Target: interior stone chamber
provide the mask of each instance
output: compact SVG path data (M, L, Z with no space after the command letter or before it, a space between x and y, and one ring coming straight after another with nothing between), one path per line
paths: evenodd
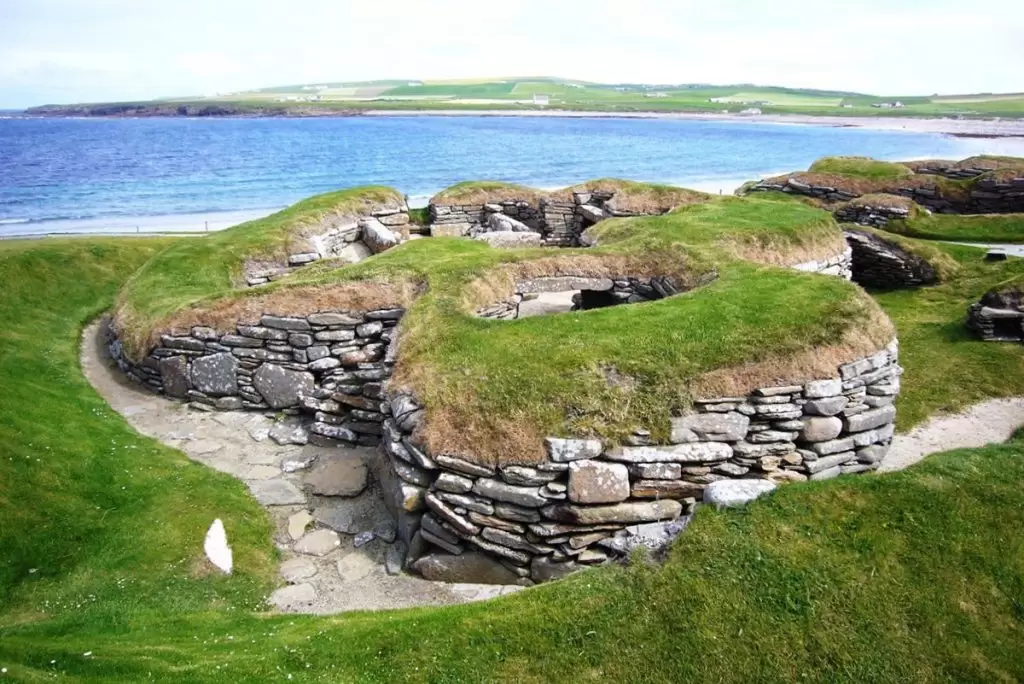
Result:
M308 419L310 441L322 446L375 446L378 454L373 466L407 552L405 567L430 579L444 580L452 567L488 563L490 581L527 585L560 577L581 567L609 562L627 555L633 548L670 538L697 504L713 496L770 489L781 483L817 480L877 469L891 442L901 375L896 341L868 356L836 367L830 376L757 388L740 396L697 397L688 413L671 418L670 440L652 444L650 429L637 429L623 445L552 435L545 440L546 459L532 465L483 466L454 454L430 452L418 435L428 413L418 398L391 386L404 308L318 311L301 316L264 313L225 332L202 326L166 331L139 361L130 358L112 327L108 350L123 372L150 390L210 410L248 410L302 415ZM571 201L525 206L514 201L468 207L430 206L431 233L473 236L474 232L537 233L540 245L579 246L586 226L615 214L613 197L582 192ZM621 274L606 278L537 278L516 283L514 297L479 310L478 315L502 319L517 318L524 298L542 292L579 292L576 309L669 298L684 290L668 278ZM390 228L406 226L409 214L401 210L361 218L312 245L387 244ZM832 258L792 267L850 279L856 247ZM305 263L330 255L317 253L288 262Z

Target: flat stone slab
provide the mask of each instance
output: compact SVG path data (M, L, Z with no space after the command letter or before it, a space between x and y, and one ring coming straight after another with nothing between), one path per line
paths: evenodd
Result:
M314 494L325 496L352 497L358 495L366 488L367 483L368 469L359 454L341 452L337 454L324 454L320 456L305 477L305 482Z
M247 482L250 491L260 504L266 506L297 505L306 503L306 496L298 487L289 481L281 479L271 479L267 480L258 480Z
M300 557L296 557L283 562L280 569L280 575L286 581L292 584L296 584L313 577L317 574L318 570L316 563L312 559Z
M613 281L607 278L591 278L567 276L569 277L541 277L519 282L516 287L517 292L524 294L588 290L593 291L608 291L614 287Z
M339 535L332 530L320 529L309 533L304 536L294 545L293 549L296 553L300 553L315 556L323 556L340 547L341 543Z
M294 540L298 540L303 537L309 524L315 521L313 517L308 511L304 510L290 516L288 520L288 534Z
M769 480L755 479L736 479L734 480L723 480L711 483L704 489L704 502L722 508L741 507L777 489L777 484Z
M339 559L337 563L337 569L340 577L343 581L350 582L356 582L367 576L380 565L362 552L352 552Z
M272 593L267 602L281 612L298 612L309 608L316 600L317 596L314 588L311 584L305 583L281 588Z
M520 577L508 569L495 558L485 554L471 551L458 555L439 553L432 553L417 560L411 565L412 569L426 579L441 582L498 585L514 584Z

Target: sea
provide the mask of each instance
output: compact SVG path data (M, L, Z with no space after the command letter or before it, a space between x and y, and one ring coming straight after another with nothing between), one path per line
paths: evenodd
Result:
M825 155L863 155L883 159L960 158L983 153L1024 154L1020 140L959 138L937 134L847 127L664 119L453 116L389 116L309 119L126 119L0 118L0 237L87 233L203 232L222 229L278 210L305 197L327 191L370 184L393 186L407 195L412 206L423 206L435 192L463 180L501 180L549 190L604 176L665 183L729 194L745 181L804 168Z

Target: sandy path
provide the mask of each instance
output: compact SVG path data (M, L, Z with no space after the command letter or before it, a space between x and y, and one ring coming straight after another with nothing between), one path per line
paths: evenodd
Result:
M80 360L84 375L100 395L139 432L185 453L189 458L244 481L255 499L267 509L276 527L273 540L282 555L281 575L291 583L272 593L267 602L285 612L331 614L354 610L398 609L417 606L454 604L487 599L516 591L522 587L431 582L409 574L388 574L385 560L394 549L386 538L377 538L356 549L353 533L394 525L373 485L356 498L310 496L303 483L304 471L285 472L281 465L286 461L315 459L324 450L313 446L279 445L266 436L274 420L258 412L202 412L143 390L123 376L110 359L101 338L101 322L93 322L83 333ZM288 522L308 512L333 520L354 521L350 534L339 533L340 545L321 556L296 551L300 543L315 532L324 533L330 526L309 521L309 530L293 537ZM365 449L351 451L365 459L373 455ZM231 511L223 511L222 518L230 520ZM337 455L338 448L325 450Z
M928 455L960 448L973 448L1004 442L1024 423L1024 397L989 400L972 406L960 413L933 417L908 433L896 435L889 451L878 472L889 472L903 469L922 460Z

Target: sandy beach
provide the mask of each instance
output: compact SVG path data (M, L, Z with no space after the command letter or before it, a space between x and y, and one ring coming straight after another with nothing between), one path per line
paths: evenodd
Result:
M394 117L419 116L472 116L578 118L657 119L703 121L717 121L752 124L779 124L861 128L877 130L943 134L962 137L1003 138L1024 138L1024 120L927 118L905 117L842 117L783 114L750 115L715 113L653 112L616 112L549 110L452 110L367 110L361 115Z

